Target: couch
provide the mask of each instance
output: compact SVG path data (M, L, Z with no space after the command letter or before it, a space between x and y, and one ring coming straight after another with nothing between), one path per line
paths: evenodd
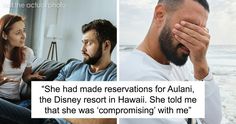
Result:
M61 68L63 68L66 63L59 62L54 60L47 60L36 58L33 61L32 65L32 69L33 73L38 72L44 76L46 76L44 80L45 81L53 81L57 76ZM21 82L20 89L20 95L22 100L26 99L30 99L31 97L31 82ZM76 59L71 59L66 62L68 63L73 60L75 60Z

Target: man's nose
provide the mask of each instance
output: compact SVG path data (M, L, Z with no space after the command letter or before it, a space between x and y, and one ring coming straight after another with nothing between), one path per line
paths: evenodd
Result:
M81 48L82 53L83 52L86 52L86 49L84 43Z

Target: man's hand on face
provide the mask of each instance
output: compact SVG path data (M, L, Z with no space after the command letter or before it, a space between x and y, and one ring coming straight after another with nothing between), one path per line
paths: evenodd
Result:
M203 27L201 27L195 24L189 23L191 22L181 21L180 24L175 24L175 26L173 30L174 36L176 39L186 47L189 49L190 53L189 52L190 59L194 66L194 76L196 79L201 80L205 78L208 74L209 73L208 66L206 58L206 55L208 47L210 40L210 36L207 29Z

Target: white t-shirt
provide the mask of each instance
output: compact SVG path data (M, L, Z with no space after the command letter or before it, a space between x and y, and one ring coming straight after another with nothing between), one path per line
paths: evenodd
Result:
M120 81L192 81L196 80L186 65L180 67L173 64L168 65L164 65L159 63L143 52L138 50L134 50L134 51L128 53L123 55L124 56L120 56ZM204 79L205 83L205 119L202 119L208 124L220 124L221 118L221 105L218 86L216 85L212 75L210 72ZM120 124L186 124L186 122L183 118L175 119L167 118L169 119L122 119L120 120Z
M23 74L26 67L32 67L32 63L34 56L34 54L31 48L25 47L25 62L22 63L20 67L21 68L12 68L11 63L12 61L6 58L5 59L3 65L3 70L1 75L3 75L9 78L10 79L19 80L19 82L21 81L22 77ZM0 97L1 97L14 100L18 100L20 99L20 95L19 88L20 84L21 83L16 82L7 82L7 83L0 85Z

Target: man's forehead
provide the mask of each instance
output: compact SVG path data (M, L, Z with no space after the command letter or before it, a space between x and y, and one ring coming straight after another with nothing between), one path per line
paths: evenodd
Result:
M177 10L177 13L180 19L186 21L190 22L199 26L203 26L204 27L206 26L206 22L208 18L208 11L201 5L195 1L191 0L186 0L184 1L188 1L190 2L185 2L179 10Z
M86 32L85 32L82 37L85 38L95 37L96 35L96 31L94 30L90 30Z
M95 41L97 39L94 37L82 37L82 41Z
M82 41L85 42L90 42L97 43L98 42L97 38L95 34L91 34L93 35L83 35L82 37Z

